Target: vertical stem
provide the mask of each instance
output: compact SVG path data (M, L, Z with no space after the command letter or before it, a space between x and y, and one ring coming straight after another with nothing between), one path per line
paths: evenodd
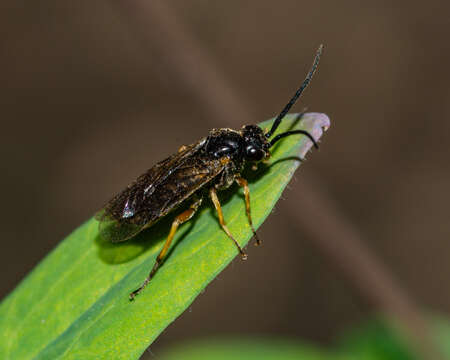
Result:
M252 107L246 105L242 95L238 96L236 90L230 83L203 47L171 9L166 1L156 0L136 0L132 1L123 1L119 2L122 11L128 14L130 23L137 27L140 34L153 50L157 51L162 60L179 81L179 85L188 89L199 102L209 117L216 119L216 123L228 124L231 119L241 124L252 122L253 118L248 110Z

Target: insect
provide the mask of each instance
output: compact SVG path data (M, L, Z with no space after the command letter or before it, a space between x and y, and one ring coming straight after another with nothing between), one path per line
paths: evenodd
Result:
M250 208L250 193L247 181L240 174L247 163L256 163L270 158L270 148L278 141L287 136L298 134L306 135L318 149L318 145L310 133L303 130L295 130L284 132L272 137L285 116L310 82L317 68L323 48L322 44L318 49L312 66L305 79L294 95L276 118L270 130L265 133L258 125L245 125L239 130L224 128L211 130L206 137L191 145L181 146L177 153L156 164L108 202L95 216L99 222L99 232L104 239L116 243L130 239L143 230L150 227L173 210L184 204L189 207L176 216L172 223L168 236L149 274L141 286L130 294L130 300L134 299L152 279L165 258L178 227L193 217L205 197L209 196L216 210L221 228L234 243L244 260L248 257L229 230L224 219L217 191L225 189L235 183L244 189L246 212L248 221L258 246L260 241L253 226Z

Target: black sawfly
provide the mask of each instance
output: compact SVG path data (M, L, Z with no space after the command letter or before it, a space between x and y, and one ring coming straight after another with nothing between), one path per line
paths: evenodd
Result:
M317 149L318 145L312 135L304 130L295 130L284 132L272 137L285 116L298 99L311 80L317 68L323 48L322 44L318 49L312 66L304 81L277 117L270 130L265 133L258 125L244 125L239 131L227 128L214 129L204 138L193 144L180 147L177 153L156 164L108 202L96 215L99 225L99 233L104 239L115 243L128 240L152 225L182 204L189 202L190 207L175 217L166 241L155 262L148 276L139 288L129 294L131 301L140 293L153 277L164 260L179 225L191 219L200 206L204 197L209 196L213 203L217 212L220 225L229 238L235 243L243 259L247 259L247 255L232 235L225 223L217 191L226 189L236 182L244 190L246 210L246 214L257 244L261 244L253 227L250 206L250 193L247 181L240 174L247 163L254 164L270 157L270 148L279 140L289 135L300 134L308 137Z

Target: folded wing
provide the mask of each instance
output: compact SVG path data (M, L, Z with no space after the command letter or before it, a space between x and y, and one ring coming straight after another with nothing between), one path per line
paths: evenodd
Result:
M102 237L113 242L124 241L134 236L143 229L152 225L217 176L223 169L226 163L223 159L213 159L203 155L201 149L203 142L201 141L187 147L183 151L168 158L157 164L131 184L123 191L114 197L95 217L100 221L99 230Z

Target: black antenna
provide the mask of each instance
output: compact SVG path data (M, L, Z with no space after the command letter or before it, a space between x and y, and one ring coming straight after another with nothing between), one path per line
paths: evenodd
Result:
M269 132L265 135L268 139L272 136L285 116L298 99L304 90L309 84L318 66L319 62L323 49L323 45L321 44L318 49L315 56L313 64L308 74L302 84L288 103L277 117L274 122L272 127Z
M308 132L305 130L292 130L294 131L290 131L279 134L273 138L270 142L270 147L271 147L279 140L284 137L296 134L302 134L307 136L312 142L315 148L318 149L319 147L316 141L312 135Z

